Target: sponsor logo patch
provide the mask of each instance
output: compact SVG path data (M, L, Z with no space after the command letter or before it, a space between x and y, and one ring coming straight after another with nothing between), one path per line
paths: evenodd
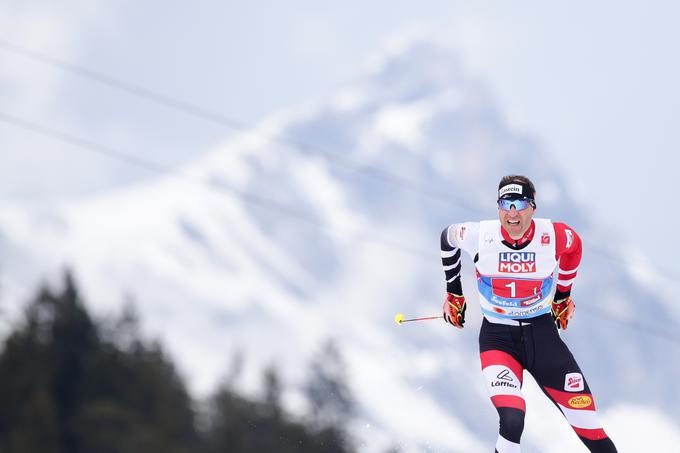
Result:
M541 237L541 245L544 246L550 245L550 235L547 233L543 233Z
M522 192L522 186L517 184L508 184L500 189L499 194L499 198L506 194L513 193L520 194L521 196Z
M566 237L566 248L570 248L573 242L573 233L571 230L567 229L565 229Z
M569 373L565 375L565 383L564 387L565 391L572 392L578 392L584 390L584 383L583 376L579 373Z
M503 370L497 375L497 377L498 379L508 381L513 381L513 379L510 375L510 371L507 369Z
M574 408L584 408L590 406L592 403L592 398L589 398L591 397L584 395L580 395L582 396L577 396L569 399L568 402L569 406L573 407Z
M521 395L520 390L522 385L521 381L507 365L491 365L484 368L482 373L485 375L485 379L490 390L491 395Z
M538 301L542 299L542 293L539 293L534 296L528 299L522 300L521 302L521 306L525 306L524 307L532 305Z
M493 295L490 301L493 305L501 306L506 307L517 307L519 306L517 301L515 300L510 300L499 297L495 295Z
M464 239L465 232L466 228L465 226L461 226L458 230L458 235L461 241Z
M491 382L491 387L507 387L516 389L520 387L515 383L513 378L510 378L508 382L508 380L499 380Z
M531 273L536 271L536 267L535 252L501 252L499 255L499 262L498 271L508 273Z
M508 316L513 317L518 317L525 318L532 314L541 310L545 308L546 307L542 304L538 304L530 308L525 311L514 311L512 310L507 313Z

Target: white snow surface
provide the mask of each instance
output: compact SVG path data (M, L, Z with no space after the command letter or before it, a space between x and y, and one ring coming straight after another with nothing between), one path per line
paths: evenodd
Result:
M65 265L72 269L92 309L99 314L115 313L129 296L136 301L147 334L162 338L196 395L208 394L224 375L232 353L243 351L247 368L240 382L245 392L258 392L260 371L269 362L278 365L290 390L287 399L293 412L305 410L299 392L309 358L326 338L335 338L343 353L359 411L352 430L362 453L382 452L393 445L405 452L485 452L495 444L497 420L482 383L476 342L480 319L470 261L464 258L464 284L470 303L467 326L461 332L434 320L397 326L392 320L396 311L415 316L439 315L444 284L439 255L439 232L449 223L495 217L495 188L500 175L526 173L537 182L539 215L567 222L585 238L584 258L573 294L577 304L576 318L564 335L594 390L604 425L622 452L679 451L680 431L677 424L680 402L674 381L680 373L679 345L657 334L680 320L650 287L650 265L622 251L587 218L554 165L533 140L507 129L503 114L479 81L466 79L451 52L426 41L416 41L383 59L370 75L324 102L281 113L176 173L150 183L53 206L3 205L0 211L1 301L6 317L16 318L39 280L57 281ZM528 411L522 451L551 453L585 451L558 412L528 377L525 387ZM632 327L640 316L647 329ZM644 273L631 270L644 265Z

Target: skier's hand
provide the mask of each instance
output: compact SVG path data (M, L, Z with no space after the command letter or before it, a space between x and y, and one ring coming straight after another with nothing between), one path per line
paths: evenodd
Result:
M558 329L562 329L566 330L569 321L572 317L575 309L575 305L573 301L570 296L566 296L568 297L558 300L553 300L551 314L556 323Z
M459 328L462 328L465 321L465 317L466 303L464 295L456 295L451 293L447 293L447 297L443 305L443 316L445 321Z

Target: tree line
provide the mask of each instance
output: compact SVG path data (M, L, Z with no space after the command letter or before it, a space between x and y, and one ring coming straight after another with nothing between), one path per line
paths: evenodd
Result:
M259 397L246 396L238 391L235 384L236 371L207 398L199 401L191 397L175 366L158 341L145 340L140 333L139 322L133 309L126 309L114 320L98 320L91 315L82 299L71 275L66 272L62 289L55 290L43 285L25 308L23 320L11 330L3 341L0 356L0 453L352 453L357 452L347 428L354 412L353 398L347 384L342 356L336 344L329 340L311 361L304 390L310 409L308 416L292 416L281 404L283 385L275 366L263 370L264 387Z

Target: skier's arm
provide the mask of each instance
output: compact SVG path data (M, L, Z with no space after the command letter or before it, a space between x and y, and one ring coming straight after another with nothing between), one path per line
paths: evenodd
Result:
M555 299L563 299L570 295L571 289L576 277L582 254L582 244L579 235L567 225L556 221L554 224L556 239L556 258L559 262L558 269L557 285Z
M475 222L465 222L467 223L454 224L450 225L442 231L440 239L442 263L444 268L446 282L447 292L462 295L462 287L460 278L461 266L461 250L465 251L470 257L474 257L477 253L478 245L479 223Z
M570 295L572 286L575 279L580 262L582 253L582 246L580 238L576 232L567 225L563 223L554 223L556 239L556 258L558 261L558 277L556 290L552 305L552 315L556 322L558 328L566 329L569 321L573 315L575 307L574 303Z
M440 238L442 262L444 269L446 282L447 296L443 306L443 319L457 327L462 328L465 321L466 304L462 289L461 278L461 249L469 253L477 246L478 224L474 223L453 224L443 230Z
M448 293L462 295L462 287L460 275L461 267L461 250L454 241L452 242L450 238L459 225L450 225L442 231L440 240L441 246L441 254L442 264L444 268L446 283L446 289Z

